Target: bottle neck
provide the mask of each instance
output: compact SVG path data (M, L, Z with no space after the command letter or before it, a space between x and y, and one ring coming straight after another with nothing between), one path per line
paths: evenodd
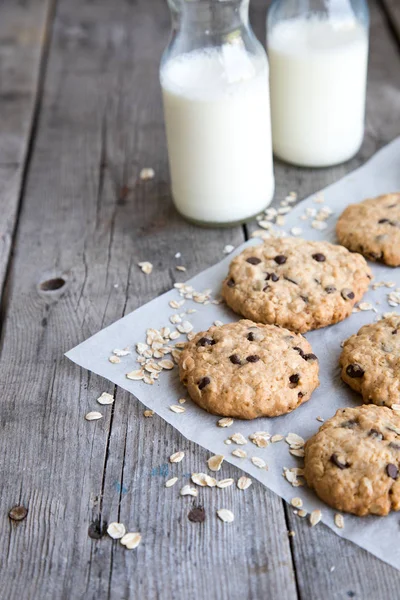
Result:
M243 27L248 27L249 21L248 6L249 8L249 0L169 0L169 4L171 11L173 28L175 31L183 29L195 35L201 33L212 36L215 35L228 34L233 31Z

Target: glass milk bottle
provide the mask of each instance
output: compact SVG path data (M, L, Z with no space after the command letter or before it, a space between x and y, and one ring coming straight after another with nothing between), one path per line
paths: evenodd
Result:
M275 0L269 10L267 25L268 51L270 66L271 107L273 147L275 155L284 160L300 166L319 167L337 164L346 161L356 154L363 140L366 90L368 46L368 9L365 0Z
M160 79L162 88L173 199L177 210L187 219L200 224L225 225L243 221L260 213L271 201L274 189L270 119L268 64L265 51L255 37L249 25L248 16L248 0L168 0L172 18L172 33L170 42L163 56L160 69Z

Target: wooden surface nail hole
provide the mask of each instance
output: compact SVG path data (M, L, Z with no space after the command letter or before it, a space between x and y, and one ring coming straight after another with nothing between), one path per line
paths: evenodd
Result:
M61 289L66 283L66 282L63 278L59 277L60 278L56 278L50 279L45 281L40 284L40 289L45 292L55 291Z

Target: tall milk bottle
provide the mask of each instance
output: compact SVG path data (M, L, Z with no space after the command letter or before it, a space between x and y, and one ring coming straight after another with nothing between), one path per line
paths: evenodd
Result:
M169 0L173 21L172 41L164 54L160 69L160 80L162 89L173 200L178 211L188 219L201 224L222 225L245 221L261 212L271 202L274 190L270 112L268 63L265 52L248 26L248 0Z
M366 91L368 48L368 9L364 0L333 0L322 2L320 10L314 10L318 2L313 1L281 0L272 5L268 18L268 51L270 66L271 106L273 147L276 156L297 166L322 167L344 162L356 154L363 141Z

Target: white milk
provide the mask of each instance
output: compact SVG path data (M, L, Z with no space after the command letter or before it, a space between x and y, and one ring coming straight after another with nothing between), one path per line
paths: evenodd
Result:
M351 157L359 150L363 137L367 70L368 36L363 26L352 21L336 22L314 18L300 18L281 22L275 25L269 35L268 43L270 70L272 127L274 153L282 159L304 166L326 166L343 162Z
M230 223L248 218L262 211L271 201L274 189L267 60L254 59L242 48L228 45L219 49L211 49L191 52L170 60L162 67L161 76L173 197L177 208L187 218L200 222L217 223Z

